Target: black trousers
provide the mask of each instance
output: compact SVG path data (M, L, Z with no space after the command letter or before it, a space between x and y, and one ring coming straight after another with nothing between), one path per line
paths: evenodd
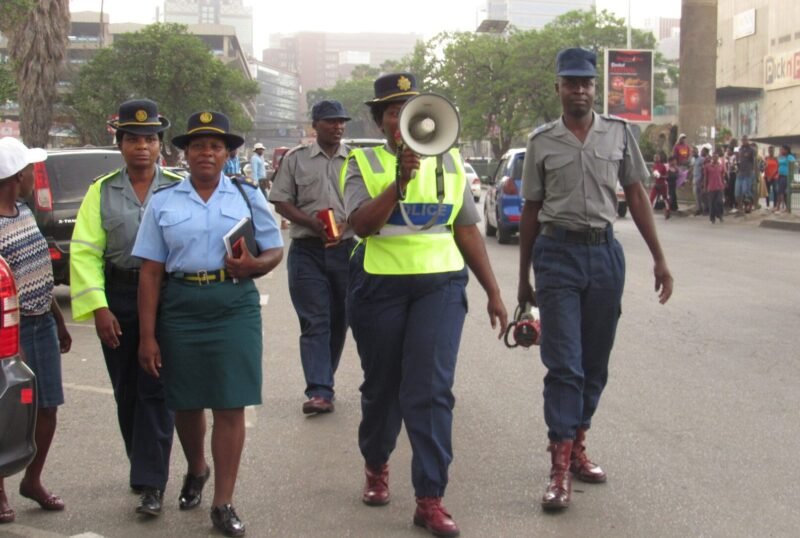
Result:
M677 194L676 190L677 186L677 179L668 179L669 195L670 210L675 211L679 210L678 209Z
M167 482L174 427L174 414L166 408L163 385L160 379L150 376L141 369L138 362L139 328L137 304L137 283L108 280L106 284L106 294L110 310L118 319L122 332L119 337L120 345L115 350L102 344L102 350L116 399L118 420L130 464L130 487L151 487L164 490Z

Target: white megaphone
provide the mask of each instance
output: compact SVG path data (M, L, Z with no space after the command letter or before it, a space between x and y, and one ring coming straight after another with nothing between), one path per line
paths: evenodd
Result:
M454 105L446 97L432 93L422 93L406 101L399 113L398 128L400 132L401 144L420 156L429 157L436 157L436 191L438 203L436 211L427 222L420 226L412 222L403 204L399 204L400 213L407 226L420 231L429 229L438 222L444 199L443 155L457 143L460 131L460 117ZM397 172L397 180L399 186L400 168L398 159Z
M444 154L457 143L460 131L460 117L455 107L449 100L442 96L434 93L422 93L405 102L399 113L399 128L402 141L407 147L417 154L423 156L435 156Z

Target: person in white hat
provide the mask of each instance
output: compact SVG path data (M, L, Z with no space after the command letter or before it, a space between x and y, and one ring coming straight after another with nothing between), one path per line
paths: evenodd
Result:
M22 198L30 196L34 186L33 164L46 160L48 154L41 148L29 148L14 138L0 138L0 233L0 254L9 264L17 283L20 317L20 343L27 364L36 375L37 413L35 437L38 452L27 468L19 486L19 494L38 503L43 510L62 511L65 505L61 498L51 493L41 482L42 471L56 428L57 407L64 403L61 375L61 353L67 353L71 346L71 337L65 325L63 316L53 295L54 281L48 246L38 227L34 216ZM0 477L0 523L14 522L15 512L8 504L2 477Z
M263 156L265 149L264 145L260 142L253 145L253 154L250 160L252 179L261 185L267 178L265 162Z

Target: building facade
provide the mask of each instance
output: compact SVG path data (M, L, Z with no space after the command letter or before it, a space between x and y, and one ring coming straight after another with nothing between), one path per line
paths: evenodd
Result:
M595 9L595 0L487 0L487 19L494 20L504 20L520 30L540 29L557 17L573 10Z
M256 117L252 131L248 138L248 146L252 148L252 143L261 142L270 150L277 147L284 146L291 147L299 143L306 135L305 126L309 121L298 113L301 93L299 76L295 73L259 62L251 61L251 72L253 77L259 84L260 93L256 99ZM267 151L270 156L272 151Z
M232 26L244 52L248 56L253 56L253 7L243 5L242 0L164 0L164 22L178 23L191 26L196 25L221 25Z
M800 3L795 0L718 0L717 63L716 74L717 128L726 128L737 138L746 135L757 141L775 145L788 144L795 147L800 146L800 120L796 119L794 103L800 101L800 32L796 22L800 16Z

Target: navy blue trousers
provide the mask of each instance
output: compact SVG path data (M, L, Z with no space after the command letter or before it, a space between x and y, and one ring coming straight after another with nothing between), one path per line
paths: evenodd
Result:
M443 497L448 481L448 469L452 459L452 412L455 400L452 390L458 351L467 307L465 290L468 278L467 270L438 274L399 276L368 275L363 269L363 247L359 247L351 260L351 273L348 300L351 327L360 356L364 380L361 386L362 419L359 429L359 447L367 464L376 467L386 463L395 447L401 426L404 422L412 449L412 481L416 497Z
M130 485L137 488L148 487L164 490L168 480L170 458L174 427L174 416L165 403L163 384L160 379L150 376L141 369L138 360L139 330L137 302L137 284L106 281L106 295L110 310L118 319L122 332L119 338L120 346L114 350L102 344L102 350L116 399L118 420L130 464Z
M609 228L607 244L589 246L569 243L542 235L538 236L534 245L533 260L537 297L542 323L541 359L548 371L544 379L544 413L550 441L574 440L578 427L589 428L608 378L608 365L620 313L625 274L624 252Z
M338 246L327 248L317 239L292 239L287 261L290 295L300 323L300 355L306 383L305 393L308 397L319 396L330 400L334 394L334 378L342 353L347 331L346 302L349 257L354 243L353 239L343 240Z

